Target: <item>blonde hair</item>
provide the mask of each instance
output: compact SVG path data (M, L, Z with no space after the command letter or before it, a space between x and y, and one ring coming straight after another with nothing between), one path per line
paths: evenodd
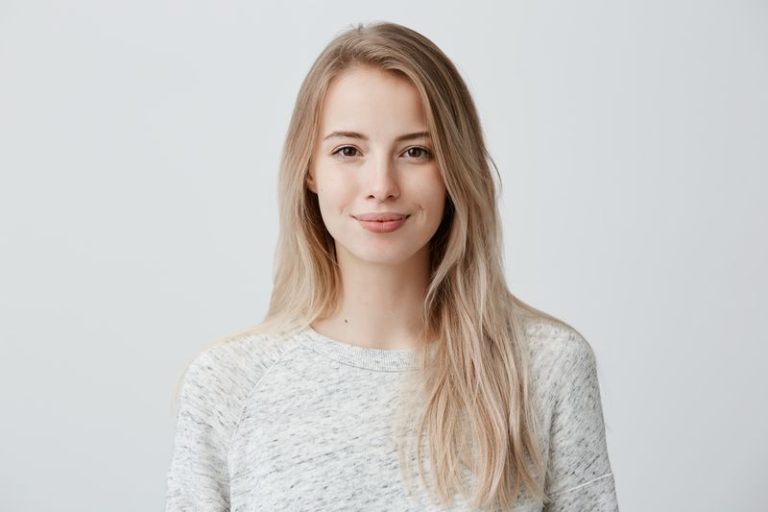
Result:
M425 108L429 130L447 194L443 220L431 240L429 285L422 311L424 328L418 353L420 371L411 373L420 392L403 401L402 426L413 428L417 441L428 440L430 466L434 487L430 486L421 463L422 442L415 443L420 478L442 505L450 503L455 492L470 496L460 471L470 471L477 481L471 504L475 507L512 506L524 491L535 501L545 502L543 457L539 443L540 433L529 380L529 354L523 323L525 315L561 321L522 302L508 290L504 278L501 229L492 167L500 184L498 169L487 152L476 108L464 81L450 59L428 38L399 24L378 22L355 25L336 36L316 59L300 87L284 143L279 176L279 235L274 261L272 294L268 311L262 323L241 332L289 336L334 311L341 296L340 275L333 241L322 220L316 195L306 188L306 179L324 97L332 79L352 65L374 66L408 79L417 88ZM401 467L405 469L405 427L397 444Z

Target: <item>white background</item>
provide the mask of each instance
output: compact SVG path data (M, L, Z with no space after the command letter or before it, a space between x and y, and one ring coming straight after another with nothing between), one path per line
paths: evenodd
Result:
M768 502L767 381L768 239L768 8L765 2L653 1L370 2L145 1L1 1L0 15L0 509L9 511L162 510L174 425L173 388L189 358L214 339L258 322L266 311L277 231L276 182L279 154L298 86L323 45L352 23L386 19L405 24L429 37L454 60L475 96L490 151L501 171L507 274L511 290L522 299L569 322L585 336L596 351L610 455L622 511L758 511Z

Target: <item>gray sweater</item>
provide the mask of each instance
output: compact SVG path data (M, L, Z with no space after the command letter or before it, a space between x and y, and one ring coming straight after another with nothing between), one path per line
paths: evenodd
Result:
M401 475L391 425L400 379L415 368L412 350L380 350L342 343L309 328L285 340L262 335L242 335L208 349L194 359L182 383L171 462L167 477L166 511L431 511L444 510L429 502L426 492L407 495ZM545 506L523 500L511 510L519 512L618 511L613 475L608 456L595 356L589 343L573 329L540 318L526 322L525 329L531 341L531 364L535 402L543 422L543 452L547 458L546 488L553 496L553 502ZM463 511L472 510L459 495L448 510ZM428 457L424 457L425 468L429 474Z

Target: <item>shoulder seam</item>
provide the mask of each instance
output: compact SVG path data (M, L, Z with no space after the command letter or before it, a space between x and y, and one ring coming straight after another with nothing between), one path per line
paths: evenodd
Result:
M243 417L250 398L261 383L271 372L287 355L295 350L298 345L294 343L292 346L285 346L281 354L268 367L264 373L253 385L250 390L246 393L245 398L240 406L240 410L227 446L227 459L228 471L231 466L230 462L231 458L231 452L232 442L239 432ZM284 339L283 342L287 343L288 339Z
M566 333L565 347L561 356L562 359L568 357L567 351L572 350L572 345L579 343L581 335L576 330L568 330ZM553 405L554 409L557 409L559 404L559 392L562 386L563 380L565 377L561 371L555 378L555 384L553 392ZM565 363L559 360L559 364L563 364Z

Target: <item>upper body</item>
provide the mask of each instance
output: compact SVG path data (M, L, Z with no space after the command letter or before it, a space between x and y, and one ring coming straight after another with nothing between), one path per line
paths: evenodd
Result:
M483 501L510 502L506 482L542 483L552 498L545 511L616 511L614 485L607 454L594 354L586 341L570 327L538 320L526 325L531 348L530 393L525 393L522 368L526 360L507 334L514 300L505 283L495 181L478 114L467 86L454 65L435 43L410 28L388 22L356 26L336 36L317 57L299 90L286 137L279 175L280 229L267 323L273 326L311 325L288 338L242 333L196 357L184 381L173 457L168 477L167 511L311 510L420 511L442 510L422 493L406 494L393 420L400 416L399 397L425 407L430 458L441 461L433 475L444 498L456 472L476 461L484 461L465 487L472 489L475 475ZM417 347L427 338L438 354L426 375L411 372ZM401 385L412 376L425 376L427 401ZM546 474L525 468L527 452L546 456ZM445 415L466 413L472 430L457 432L462 419ZM543 510L542 504L517 502L515 511ZM452 510L470 510L460 495L452 505ZM535 413L537 428L527 428Z
M337 511L348 510L381 511L445 511L428 501L425 494L407 495L401 476L390 424L397 405L398 382L413 367L412 350L382 350L347 344L322 335L311 327L285 340L264 335L244 335L208 349L194 360L182 384L172 460L167 478L166 511ZM520 502L513 511L578 511L610 512L618 510L613 477L608 455L595 356L589 343L574 329L541 318L525 323L531 350L531 379L535 404L545 434L541 440L547 468L545 487L553 500L544 508L541 503ZM450 510L472 510L459 497Z

